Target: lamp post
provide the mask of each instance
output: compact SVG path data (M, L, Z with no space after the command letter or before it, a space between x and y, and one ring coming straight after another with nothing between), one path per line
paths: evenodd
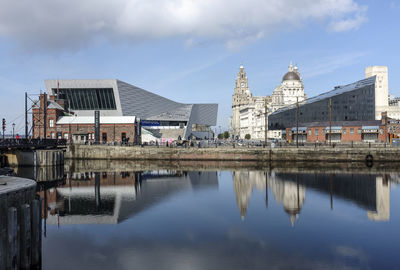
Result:
M14 136L15 132L14 134L15 128L15 123L12 124L13 129L12 136L13 140L15 137Z
M331 146L331 142L332 130L331 131L332 127L332 100L330 97L329 102L329 146Z
M269 145L268 144L268 114L267 101L265 98L264 102L265 112L265 129L264 127L265 135L264 133L265 141L265 146Z

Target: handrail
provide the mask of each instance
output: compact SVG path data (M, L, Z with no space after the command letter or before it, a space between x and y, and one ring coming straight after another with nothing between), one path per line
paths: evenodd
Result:
M65 139L4 139L0 139L0 149L14 149L35 148L56 148L60 146L66 146L67 142Z

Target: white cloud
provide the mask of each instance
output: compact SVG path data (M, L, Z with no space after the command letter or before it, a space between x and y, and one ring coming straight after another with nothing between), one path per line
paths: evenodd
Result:
M323 23L328 23L328 27L335 31L345 31L358 28L365 20L365 7L359 5L353 0L219 0L104 0L43 0L39 1L25 0L0 0L0 36L13 38L22 46L29 49L65 49L78 48L97 38L102 38L109 40L127 39L134 42L138 41L176 37L192 40L197 39L206 39L224 42L228 48L233 48L265 36L282 28L287 29L303 25L309 21L317 21Z
M357 13L354 17L342 19L335 21L331 22L330 27L331 30L335 32L340 32L354 30L358 30L362 24L364 24L367 20L366 15L365 17L366 9L365 7L358 12Z
M337 70L353 65L358 62L364 57L370 53L367 51L352 52L332 55L328 55L324 57L320 57L316 60L310 62L302 68L301 72L305 78L310 78L322 75L331 73Z

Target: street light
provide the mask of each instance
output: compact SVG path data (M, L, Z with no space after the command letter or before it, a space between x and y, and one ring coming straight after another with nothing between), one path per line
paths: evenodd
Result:
M13 129L12 136L13 140L15 137L14 137L15 123L12 124Z

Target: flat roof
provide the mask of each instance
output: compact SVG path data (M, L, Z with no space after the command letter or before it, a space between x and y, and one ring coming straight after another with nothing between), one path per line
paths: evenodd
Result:
M94 124L94 116L61 116L57 121L56 123L59 124ZM135 124L136 117L134 116L100 116L100 124Z

